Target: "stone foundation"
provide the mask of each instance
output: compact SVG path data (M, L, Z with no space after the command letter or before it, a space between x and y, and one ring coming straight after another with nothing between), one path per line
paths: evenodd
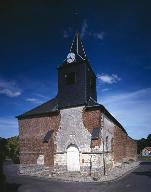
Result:
M19 174L24 175L39 176L48 176L52 173L53 169L53 167L48 167L43 165L39 165L29 164L31 165L20 164L19 169Z

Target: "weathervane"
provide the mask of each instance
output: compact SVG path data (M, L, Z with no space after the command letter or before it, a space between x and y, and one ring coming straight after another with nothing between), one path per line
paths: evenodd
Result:
M80 21L79 17L79 13L78 9L75 9L74 12L74 18L75 22L74 20L75 26L75 31L78 32L79 32L79 19Z

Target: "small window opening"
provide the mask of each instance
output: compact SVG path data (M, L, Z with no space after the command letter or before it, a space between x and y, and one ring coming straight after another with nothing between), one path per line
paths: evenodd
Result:
M91 88L95 88L96 86L96 79L93 77L91 77L90 82L90 86Z
M106 138L106 151L108 151L108 135Z
M66 84L68 85L75 84L76 79L75 75L76 77L75 72L71 72L66 74L65 73Z

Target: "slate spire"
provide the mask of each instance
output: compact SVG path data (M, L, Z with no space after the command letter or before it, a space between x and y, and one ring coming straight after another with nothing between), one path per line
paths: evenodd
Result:
M82 59L84 60L88 58L87 57L83 46L80 36L80 34L81 33L77 32L74 37L70 50L70 52L71 52L78 56Z

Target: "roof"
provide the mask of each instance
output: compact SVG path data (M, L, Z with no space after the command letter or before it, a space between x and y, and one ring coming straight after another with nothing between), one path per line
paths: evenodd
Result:
M80 37L80 33L76 33L71 46L70 51L71 52L72 52L81 57L83 58L81 59L86 59L86 55L82 42Z
M55 112L58 110L58 98L56 97L42 104L37 107L36 107L33 109L22 114L16 117L19 119L33 116L42 115L50 113Z
M33 109L22 114L16 117L19 119L21 119L35 116L44 115L60 111L58 109L58 98L56 95L56 97ZM101 109L106 116L113 121L116 125L122 129L122 131L126 133L127 134L126 130L123 127L107 110L103 105L96 103L92 103L90 104L92 105L86 106L86 110ZM99 133L98 129L96 128L94 128L92 134L93 136ZM146 147L149 149L150 149L151 152L151 147ZM72 107L76 107L74 106L69 106Z
M151 152L151 147L146 147L144 148Z

